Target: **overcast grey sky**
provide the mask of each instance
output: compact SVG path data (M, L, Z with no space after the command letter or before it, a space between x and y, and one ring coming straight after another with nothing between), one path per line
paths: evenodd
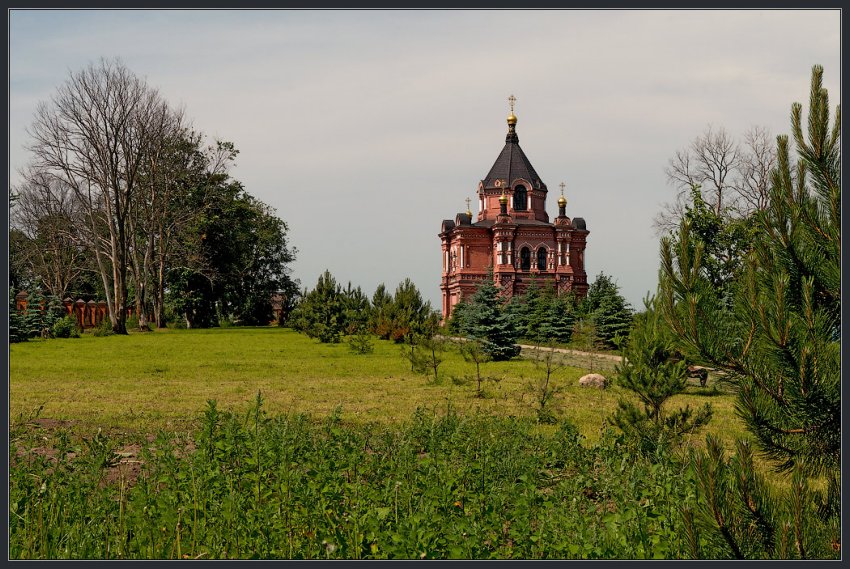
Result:
M586 260L590 281L601 271L613 276L634 307L657 285L658 243L651 223L661 204L674 196L663 172L669 158L711 124L724 127L737 138L752 125L766 126L774 135L788 132L791 102L807 102L811 66L822 64L833 108L839 99L840 11L684 11L106 11L12 10L10 21L10 179L28 162L26 129L40 100L46 100L69 74L102 57L119 57L174 104L182 104L197 128L211 136L233 141L241 152L232 173L253 195L274 207L289 226L291 243L299 249L293 275L310 288L326 267L343 283L350 280L370 294L381 281L391 288L408 275L437 309L440 305L440 222L464 210L504 144L508 95L515 94L520 144L550 190L549 216L557 214L558 183L567 183L568 215L585 217L590 232Z

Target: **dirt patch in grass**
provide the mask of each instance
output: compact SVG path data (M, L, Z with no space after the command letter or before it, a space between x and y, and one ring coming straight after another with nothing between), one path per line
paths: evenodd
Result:
M77 421L55 419L51 418L39 418L31 421L31 424L51 431L63 428L69 428L75 425Z
M118 463L114 466L107 468L102 484L105 485L116 484L123 480L127 489L134 486L141 474L144 462L140 457L142 446L137 444L130 444L116 451L116 455L121 457Z
M21 461L44 459L50 464L45 473L49 475L60 461L60 451L55 445L54 435L61 430L69 430L78 441L80 436L86 436L91 426L82 422L44 417L24 422L25 433L17 439L20 443L11 461L12 468ZM104 468L99 487L124 483L125 490L135 485L142 474L145 462L142 455L144 449L156 450L153 444L157 437L151 433L137 438L141 441L118 445L114 450L113 465ZM194 452L195 442L183 440L176 449L174 454L180 459ZM71 463L79 457L79 452L67 451L64 460Z

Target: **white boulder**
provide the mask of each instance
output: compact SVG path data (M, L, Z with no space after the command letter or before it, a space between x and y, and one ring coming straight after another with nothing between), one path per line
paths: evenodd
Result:
M599 389L604 389L607 385L608 382L606 378L600 374L595 373L591 373L583 376L579 379L579 386L584 387L593 387Z

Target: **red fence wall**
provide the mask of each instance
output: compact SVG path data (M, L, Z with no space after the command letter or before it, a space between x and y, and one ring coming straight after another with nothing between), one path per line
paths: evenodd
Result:
M105 318L108 318L108 309L105 301L98 301L90 300L87 302L81 299L74 301L70 298L66 298L62 302L67 314L75 318L79 327L84 328L90 328L99 326ZM28 304L28 294L25 290L15 295L16 307L19 312L25 312ZM136 312L135 307L127 307L127 317L129 318ZM153 316L149 314L149 320L153 321ZM44 304L40 308L44 310Z

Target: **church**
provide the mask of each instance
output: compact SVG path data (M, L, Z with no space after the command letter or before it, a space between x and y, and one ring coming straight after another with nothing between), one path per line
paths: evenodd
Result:
M583 217L569 218L566 214L567 201L563 194L565 183L560 183L561 195L558 200L558 216L551 223L546 209L547 188L520 147L516 130L517 118L514 114L515 97L509 97L511 110L507 120L508 130L503 148L489 172L478 184L478 213L474 221L467 197L467 213L457 213L454 220L443 220L440 235L442 250L442 314L444 322L450 317L453 307L462 299L471 297L492 269L494 279L505 297L523 294L533 279L541 288L552 287L560 294L571 291L582 299L587 293L587 278L584 266L584 254L588 232Z

